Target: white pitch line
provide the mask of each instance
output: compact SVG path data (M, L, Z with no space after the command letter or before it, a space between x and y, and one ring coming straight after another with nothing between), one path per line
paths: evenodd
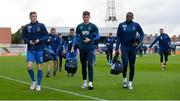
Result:
M42 88L44 88L58 92L61 92L73 95L81 97L88 98L92 100L97 100L106 101L106 100L96 97L85 95L70 91L66 90L60 89L55 88L46 86L42 86ZM4 79L13 81L18 82L24 84L30 85L30 83L23 81L8 77L1 75L0 74L0 78L3 78Z

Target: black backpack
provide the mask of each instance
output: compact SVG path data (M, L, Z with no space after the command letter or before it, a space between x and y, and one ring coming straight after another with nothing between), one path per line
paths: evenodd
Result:
M43 61L46 62L52 60L56 59L55 58L55 53L52 48L48 45L49 46L45 47L45 49L43 51Z
M68 73L76 73L78 66L78 59L76 53L72 52L73 53L66 53L69 55L66 55L65 69Z

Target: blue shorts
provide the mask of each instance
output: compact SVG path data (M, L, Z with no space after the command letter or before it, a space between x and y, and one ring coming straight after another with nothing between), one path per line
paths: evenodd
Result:
M27 55L26 59L27 57L27 62L32 62L32 64L35 60L37 64L42 64L43 62L43 51L42 51L28 50L27 53Z

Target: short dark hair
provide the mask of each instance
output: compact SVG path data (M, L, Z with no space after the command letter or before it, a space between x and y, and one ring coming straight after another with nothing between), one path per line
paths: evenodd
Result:
M162 28L160 28L160 30L165 30Z
M112 35L112 33L109 33L109 35Z
M51 32L53 30L57 30L55 28L51 28Z
M74 31L74 28L71 28L70 31Z
M90 16L90 12L88 11L84 11L83 14L83 16L87 16L86 15Z
M37 14L36 11L31 11L33 12L30 12L29 16L31 16L33 14Z
M129 12L125 15L127 16L130 15L134 16L135 15L131 12Z
M58 33L59 36L63 34L62 33Z

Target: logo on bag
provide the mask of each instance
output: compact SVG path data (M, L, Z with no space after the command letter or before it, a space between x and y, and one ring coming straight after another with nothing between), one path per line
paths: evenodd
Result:
M69 44L72 43L72 39L71 41L70 39Z

